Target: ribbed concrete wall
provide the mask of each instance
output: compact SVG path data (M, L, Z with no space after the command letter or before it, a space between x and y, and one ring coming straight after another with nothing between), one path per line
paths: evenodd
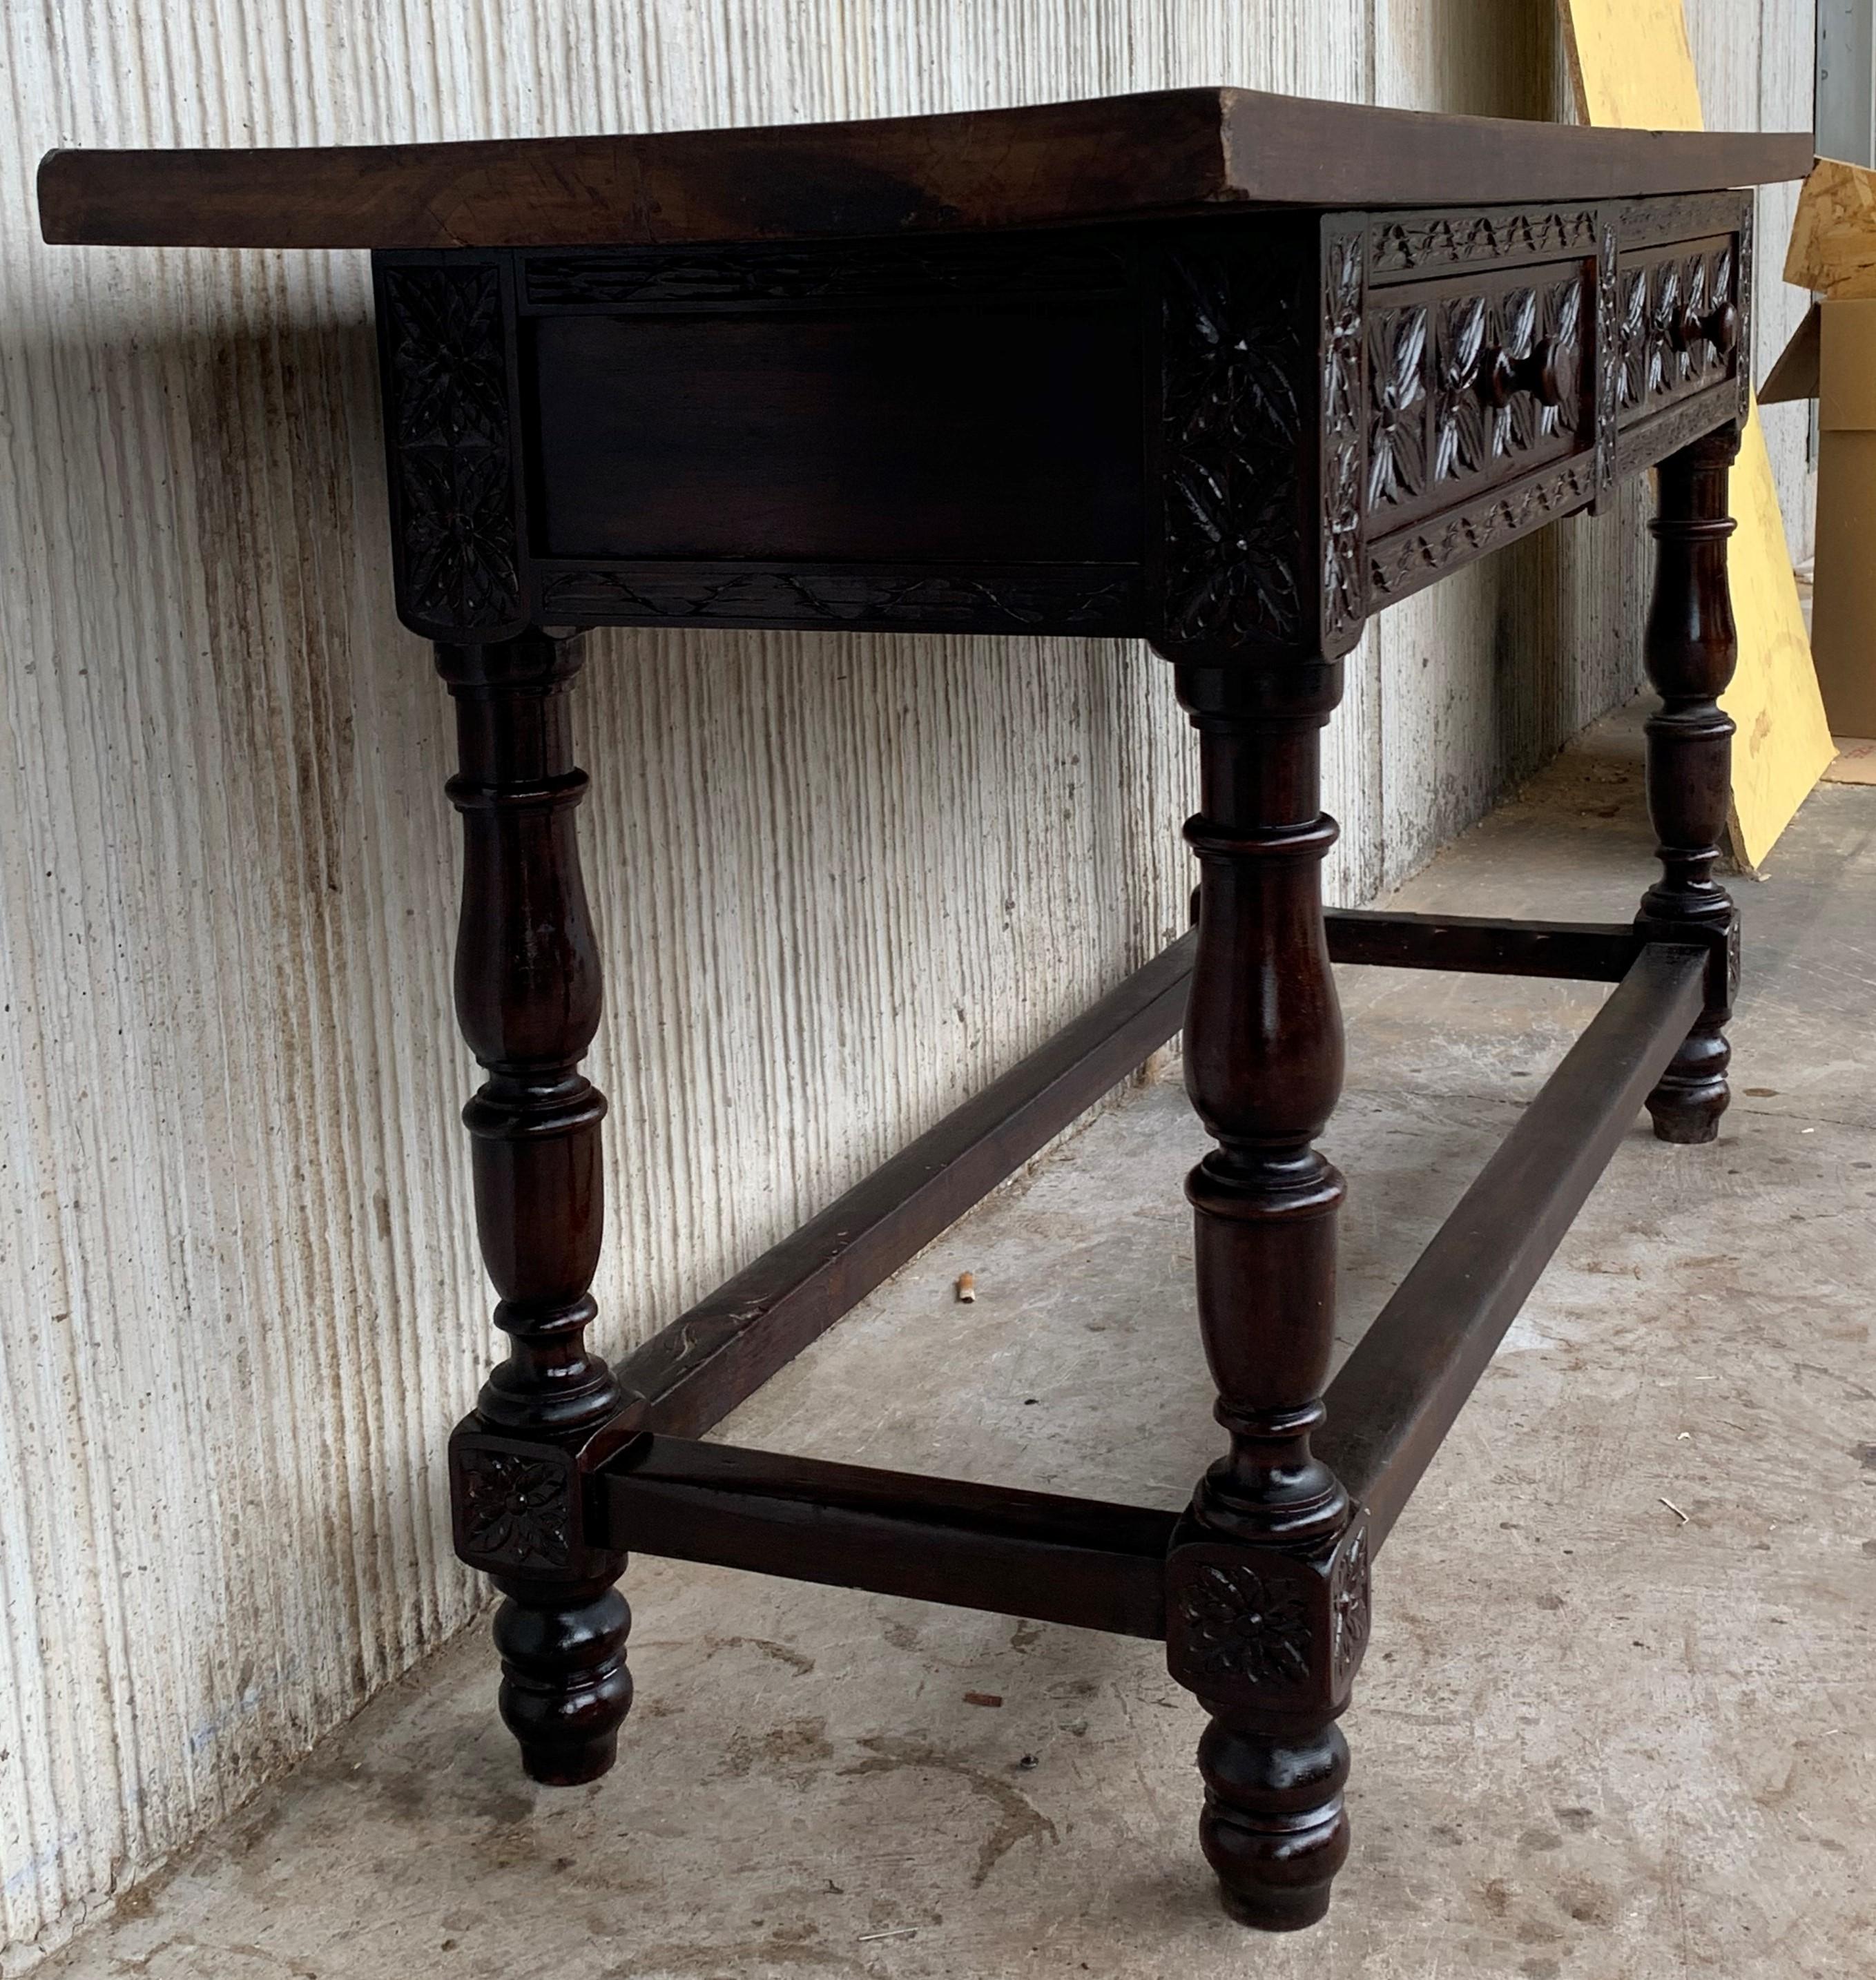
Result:
M479 1598L447 1551L441 1449L491 1351L455 1111L472 1082L447 1008L455 859L444 697L390 607L364 257L45 250L32 222L32 167L52 144L244 144L435 138L889 114L1208 81L1469 111L1552 114L1557 63L1548 0L8 0L0 240L0 1882L11 1974L470 1616ZM634 1341L1019 1055L1173 933L1183 919L1189 754L1161 664L1119 645L663 633L600 640L580 698L589 872L613 970L594 1075L614 1097L604 1338ZM1506 554L1382 620L1356 659L1331 747L1344 899L1403 872L1632 683L1642 567L1635 506ZM1808 9L1798 0L1705 0L1695 12L1713 118L1770 127L1808 122ZM1787 414L1775 451L1801 497L1802 418Z

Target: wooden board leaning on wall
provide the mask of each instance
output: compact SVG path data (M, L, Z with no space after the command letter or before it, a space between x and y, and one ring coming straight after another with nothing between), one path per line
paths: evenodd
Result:
M1740 644L1738 673L1721 703L1736 723L1730 829L1733 852L1743 869L1756 870L1831 761L1834 751L1817 683L1771 466L1757 417L1749 422L1731 480L1731 506L1739 527L1730 547L1729 570ZM1704 115L1681 0L1558 0L1578 116L1591 125L1664 129L1704 128Z

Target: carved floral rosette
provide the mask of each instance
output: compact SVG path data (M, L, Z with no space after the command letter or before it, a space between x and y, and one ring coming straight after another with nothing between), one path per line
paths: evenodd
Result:
M1332 1542L1301 1553L1275 1547L1193 1538L1176 1543L1169 1557L1166 1584L1168 1666L1175 1679L1212 1706L1275 1714L1337 1713L1345 1703L1368 1640L1372 1613L1368 1528L1359 1514Z
M462 1427L451 1440L450 1457L456 1552L465 1563L484 1573L564 1575L575 1570L583 1545L577 1460L565 1449Z

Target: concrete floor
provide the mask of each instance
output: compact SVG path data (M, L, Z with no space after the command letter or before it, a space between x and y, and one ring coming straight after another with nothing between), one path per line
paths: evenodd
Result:
M638 1700L614 1776L571 1792L529 1786L494 1714L494 1663L481 1631L451 1646L42 1970L49 1976L148 1975L149 1980L993 1980L993 1975L1588 1977L1876 1975L1876 1780L1871 1619L1876 1613L1876 1350L1871 1344L1876 1187L1876 789L1827 786L1814 796L1746 902L1748 977L1735 1035L1737 1097L1717 1148L1669 1149L1636 1128L1503 1348L1378 1564L1374 1639L1349 1716L1354 1849L1326 1925L1289 1940L1249 1935L1222 1919L1196 1845L1197 1711L1149 1644L700 1568L635 1561L629 1574ZM1176 1506L1218 1443L1189 1294L1189 1231L1177 1179L1202 1145L1176 1082L1148 1086L943 1238L722 1427L738 1442ZM1350 1178L1342 1329L1352 1342L1595 1005L1592 988L1345 972L1352 1051L1347 1095L1325 1142ZM1624 917L1648 872L1635 722L1608 725L1402 892L1405 906L1597 919ZM980 1301L952 1299L968 1267Z

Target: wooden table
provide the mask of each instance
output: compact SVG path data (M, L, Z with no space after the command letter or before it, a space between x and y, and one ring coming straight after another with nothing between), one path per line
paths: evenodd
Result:
M39 184L51 241L368 248L374 254L399 613L431 640L457 713L466 866L456 976L461 1025L488 1078L467 1107L482 1246L511 1346L451 1445L457 1551L501 1588L501 1710L536 1780L578 1783L608 1769L631 1697L620 1577L630 1548L1164 1639L1172 1674L1204 1703L1202 1843L1233 1916L1272 1929L1319 1919L1348 1847L1342 1714L1369 1633L1371 1562L1543 1265L1645 1102L1665 1140L1711 1141L1724 1108L1738 922L1714 873L1729 782L1727 472L1748 407L1752 197L1735 189L1806 171L1809 137L1632 133L1445 118L1205 89L1006 111L817 127L359 149L52 154ZM1145 636L1169 659L1199 739L1198 925L1064 1033L614 1369L586 1347L601 1225L600 1095L578 1071L600 1013L600 972L579 865L567 706L586 626L667 624ZM1218 1145L1191 1173L1199 1316L1229 1443L1180 1514L807 1460L697 1441L700 1434L1183 1024L1187 1089ZM1322 911L1318 741L1368 616L1657 467L1656 578L1645 656L1663 705L1648 724L1648 789L1662 871L1632 922L1603 926ZM1328 1389L1341 1175L1313 1146L1338 1098L1343 1052L1332 961L1582 978L1617 986Z

